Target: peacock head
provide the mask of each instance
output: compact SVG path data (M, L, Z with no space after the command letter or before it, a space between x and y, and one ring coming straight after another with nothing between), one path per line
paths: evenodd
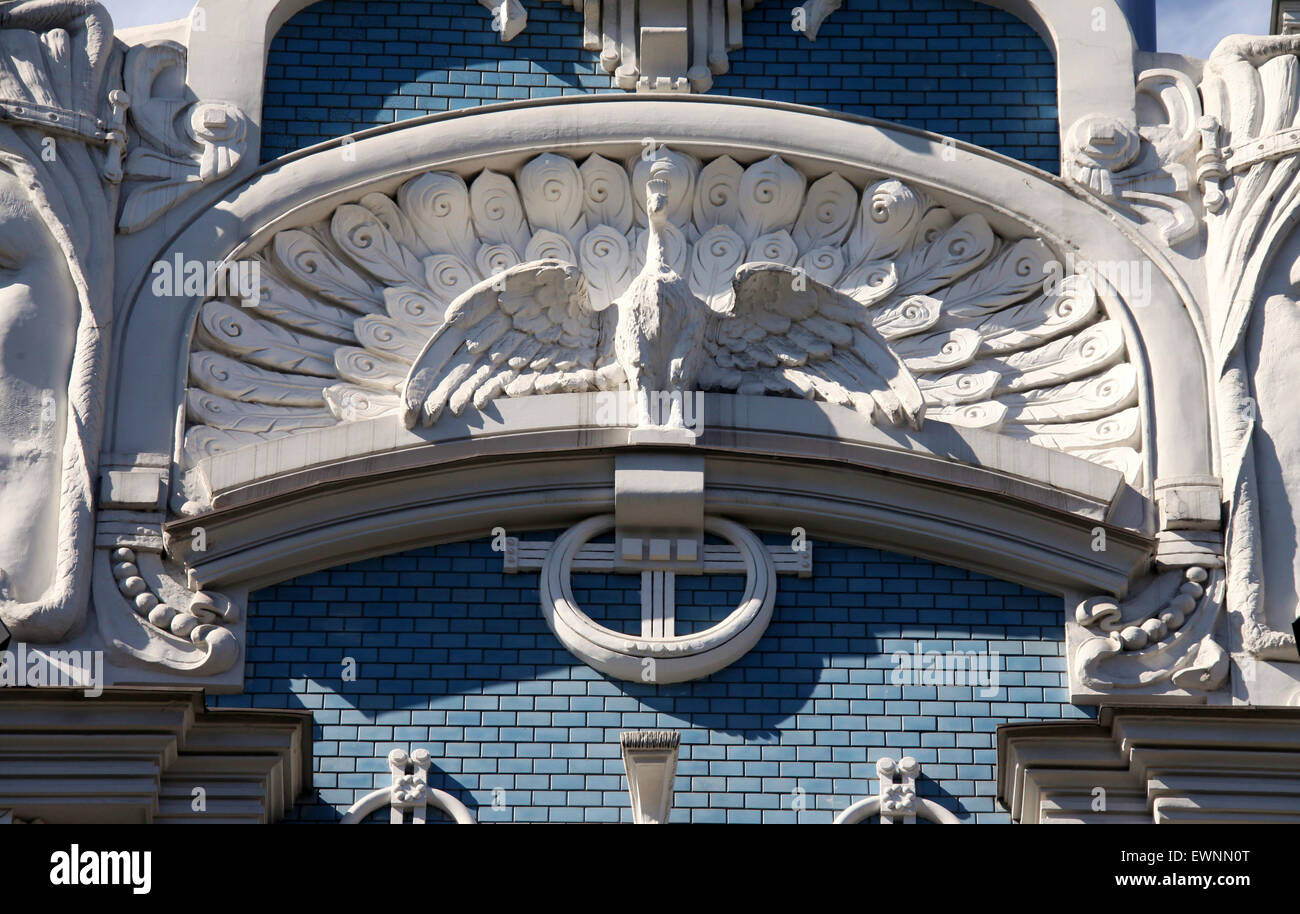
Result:
M674 169L672 163L666 158L657 158L651 166L646 186L646 207L651 227L661 230L666 222Z

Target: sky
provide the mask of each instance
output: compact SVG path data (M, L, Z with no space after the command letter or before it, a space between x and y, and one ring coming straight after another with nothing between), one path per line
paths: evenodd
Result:
M1157 0L1159 50L1206 58L1224 35L1236 33L1268 34L1272 0ZM101 0L108 8L117 26L123 28L168 21L186 16L194 4L194 0Z

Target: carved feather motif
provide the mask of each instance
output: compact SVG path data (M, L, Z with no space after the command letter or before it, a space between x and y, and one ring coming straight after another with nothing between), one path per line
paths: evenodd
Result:
M257 302L212 299L201 308L191 364L190 453L196 458L305 428L400 414L409 425L485 407L494 398L626 388L631 374L614 349L621 297L655 264L646 252L657 237L675 296L697 301L709 316L699 337L698 389L805 397L854 408L875 419L918 425L924 418L991 430L1124 469L1133 480L1139 469L1138 374L1128 361L1125 337L1084 275L1047 285L1045 276L1061 274L1053 251L1039 238L1001 239L980 215L953 213L896 178L855 185L843 174L806 175L776 155L745 164L725 155L706 162L663 147L653 156L619 163L593 153L582 160L548 152L523 164L513 176L489 169L468 177L435 171L413 178L391 195L372 193L339 207L322 223L278 232L257 256L262 282ZM663 181L662 226L656 230L645 196L654 173Z

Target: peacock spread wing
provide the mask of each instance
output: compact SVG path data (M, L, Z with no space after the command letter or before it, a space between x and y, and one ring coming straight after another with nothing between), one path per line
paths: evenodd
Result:
M451 303L440 326L433 333L412 364L403 388L402 418L407 427L433 424L446 411L459 416L471 403L479 410L496 396L517 396L617 388L625 379L611 352L612 333L607 332L600 313L593 308L584 277L575 266L552 259L517 265L473 287Z
M849 296L808 277L802 271L780 264L759 262L742 265L735 274L730 310L712 322L705 344L708 355L703 372L705 386L747 393L791 393L851 407L874 419L880 415L896 425L907 423L918 429L925 409L925 398L911 373L872 324L869 310Z
M900 358L925 399L925 419L985 429L1122 469L1132 482L1140 475L1139 371L1131 362L1121 325L1107 315L1124 307L1115 290L1084 275L1068 276L1056 254L1041 239L1001 237L979 214L957 215L905 182L883 177L860 188L834 172L813 179L776 155L744 164L724 155L705 162L664 147L655 154L675 169L663 238L669 263L714 310L738 312L714 337L713 389L807 394L895 415L874 394L900 395L883 372ZM211 297L200 308L191 350L185 446L189 462L246 444L355 421L404 414L406 380L453 303L501 272L539 259L561 261L581 269L592 305L601 309L623 292L642 266L647 220L642 201L651 163L640 155L623 164L593 154L581 161L546 152L508 175L488 169L466 179L444 171L418 175L391 195L373 192L339 207L323 222L280 230L253 256L261 281L256 301ZM446 357L464 376L443 386L448 410L488 399L521 356L505 357L494 372L486 366L521 330L513 327L480 353L470 336ZM787 296L795 315L817 305L807 319L767 312L748 294L734 307L736 269L759 261L802 270L809 297ZM461 315L438 349L442 354L455 334L489 321L474 333L505 327L500 297L477 322L478 307L458 302ZM533 369L530 364L498 393L550 390L559 368ZM574 328L585 326L558 297L550 305L520 305L524 312ZM874 339L868 328L886 341L891 358L832 341ZM763 335L755 357L732 347L745 333ZM793 280L751 269L749 281L791 287ZM551 365L568 362L572 353L557 352Z

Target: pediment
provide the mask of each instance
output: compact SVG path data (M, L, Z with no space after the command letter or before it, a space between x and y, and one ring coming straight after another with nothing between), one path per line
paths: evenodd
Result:
M123 367L164 354L176 367L171 386L124 368L113 378L110 479L95 564L101 630L143 683L178 673L224 688L238 682L238 646L246 591L314 569L436 542L461 541L500 527L525 543L528 530L576 529L633 498L653 506L655 489L628 489L626 467L650 458L694 466L691 512L766 532L803 529L809 537L896 548L1067 595L1125 594L1153 561L1214 562L1196 533L1208 436L1198 409L1205 378L1194 328L1177 287L1121 226L1061 182L981 151L905 129L768 104L727 100L615 98L506 106L375 131L271 164L181 230L155 263L175 263L169 288L156 272L140 280L116 337ZM631 379L630 364L668 372L676 353L618 347L631 294L650 302L662 328L686 311L697 317L660 336L697 362L678 389ZM1145 264L1149 277L1140 295L1096 264ZM655 522L618 522L617 542L664 541ZM666 393L677 420L638 409L641 393ZM703 542L700 524L670 542ZM188 281L183 271L194 262L211 269ZM1149 349L1143 341L1157 332L1171 345ZM672 125L647 141L645 123Z
M597 390L612 396L631 385L601 369L615 369L611 307L644 268L649 237L644 190L656 157L673 176L664 232L666 261L695 298L721 314L736 310L738 270L755 262L787 268L786 284L765 294L763 313L748 321L719 321L721 330L701 343L700 391L805 398L873 413L871 379L882 370L864 350L863 335L879 338L915 381L924 399L916 420L987 431L1117 469L1131 485L1141 480L1140 370L1131 362L1113 291L1085 273L1072 273L1042 238L998 233L981 214L956 212L905 181L882 175L807 174L776 154L742 164L728 154L706 159L661 146L625 160L593 152L583 158L542 152L507 173L486 167L467 176L433 169L406 180L392 193L370 192L338 206L320 220L276 232L229 267L229 294L209 296L198 312L189 361L184 454L187 464L262 442L364 421L398 421L416 363L431 339L459 334L464 340L424 381L430 391L441 386L448 416L481 411L487 399ZM581 297L561 313L534 304L557 292L540 280L506 290L506 276L542 276L527 265L545 261L570 266ZM470 297L500 283L503 292L490 307L466 308ZM806 304L799 283L833 291L831 304ZM612 402L605 421L618 426L625 412ZM581 345L563 342L585 328L591 338ZM656 313L668 318L669 304L655 303Z

